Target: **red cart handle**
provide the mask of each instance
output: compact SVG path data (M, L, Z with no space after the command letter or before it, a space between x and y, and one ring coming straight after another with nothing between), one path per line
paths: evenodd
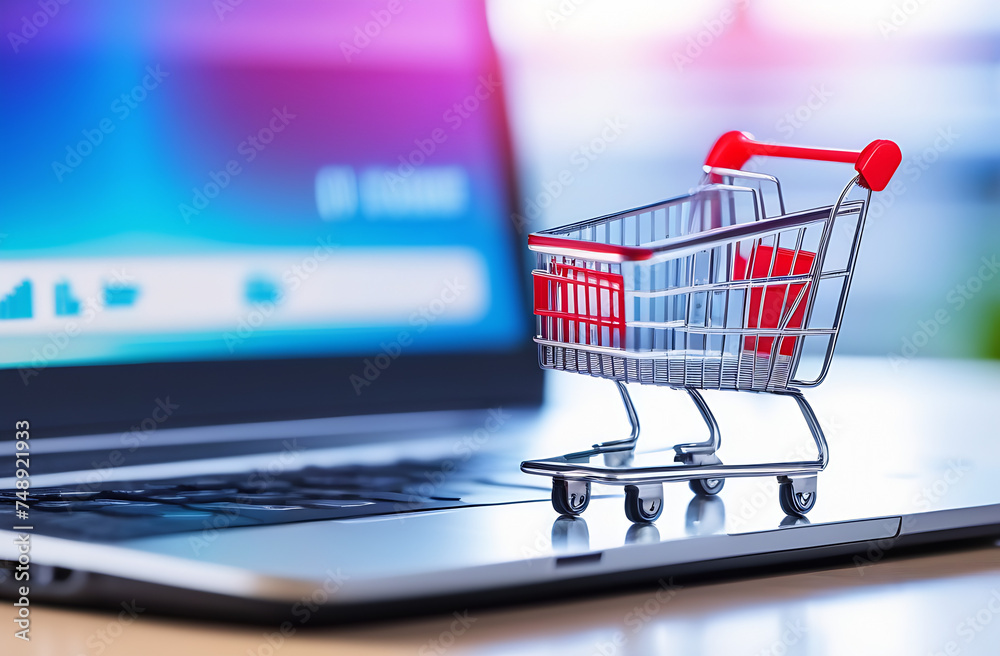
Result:
M888 184L901 161L901 152L897 144L888 140L874 140L861 151L803 147L763 143L755 141L749 132L731 131L722 135L712 148L705 161L706 166L738 170L754 155L853 163L860 177L859 184L874 191L882 191Z

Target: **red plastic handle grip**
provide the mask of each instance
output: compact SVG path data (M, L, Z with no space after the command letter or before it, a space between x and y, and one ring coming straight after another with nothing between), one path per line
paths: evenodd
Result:
M722 135L712 148L705 161L707 166L739 170L754 155L850 163L854 164L860 178L860 184L875 191L882 191L888 184L900 163L902 156L898 145L888 140L874 140L861 151L802 147L756 142L748 132L732 131Z

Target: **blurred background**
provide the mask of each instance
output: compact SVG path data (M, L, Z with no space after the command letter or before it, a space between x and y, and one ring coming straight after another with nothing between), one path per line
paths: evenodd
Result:
M907 357L1000 357L1000 277L983 264L1000 254L1000 4L986 0L943 2L908 0L708 0L704 2L581 0L498 0L489 4L491 25L506 72L525 213L535 230L683 194L698 182L703 160L717 135L737 128L763 140L858 150L876 137L896 140L904 156L893 187L874 197L838 352L898 357L902 367ZM831 204L852 173L845 165L758 158L751 167L780 177L789 207L799 209ZM626 127L603 144L602 132L610 119ZM558 183L563 171L571 173L572 184Z
M530 343L526 306L514 280L527 232L684 194L699 182L704 156L725 130L746 130L763 140L858 150L874 138L893 139L905 157L893 185L873 202L839 352L891 357L902 367L910 357L1000 357L1000 8L995 1L795 0L495 0L487 3L298 1L279 3L191 0L139 3L98 0L83 7L15 0L0 9L6 31L4 82L11 89L0 111L9 155L0 165L0 363L4 366L363 354L416 329L415 352L512 351ZM749 166L779 176L793 210L831 204L851 173L845 165L756 159ZM507 167L503 108L509 116L515 166ZM452 273L462 278L458 295L441 284ZM515 200L507 198L511 176L518 182ZM67 320L81 324L78 334L67 335ZM495 44L502 73L492 75Z

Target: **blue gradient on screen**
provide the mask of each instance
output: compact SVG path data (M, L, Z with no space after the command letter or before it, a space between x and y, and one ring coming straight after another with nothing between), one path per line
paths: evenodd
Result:
M380 38L348 64L340 51L374 5L350 3L283 2L247 3L220 17L210 2L181 1L132 3L103 1L67 5L5 62L5 87L14 90L0 107L1 124L16 127L7 134L8 156L0 160L0 214L3 218L0 264L37 259L265 252L269 249L311 248L324 239L344 249L379 246L463 246L478 252L487 266L489 307L474 325L433 325L411 346L414 351L510 349L524 338L525 318L521 316L502 140L496 129L502 121L498 94L492 95L458 125L444 117L451 105L474 93L488 67L485 16L470 3L408 4ZM144 333L85 331L53 362L63 364L372 353L409 325L331 324L259 329L234 352L217 331ZM469 202L460 217L323 221L317 213L315 180L318 169L331 165L391 170L435 129L448 135L426 159L426 166L460 166L468 180ZM43 335L4 337L0 366L25 365L48 339ZM194 216L182 209L234 159L241 170ZM284 115L282 130L249 162L245 140ZM32 2L10 2L0 9L0 25L14 26L38 8ZM427 52L428 26L440 26L440 52ZM138 88L129 104L120 98Z

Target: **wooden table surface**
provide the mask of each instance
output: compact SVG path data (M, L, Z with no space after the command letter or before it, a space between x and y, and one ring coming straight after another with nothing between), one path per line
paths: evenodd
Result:
M250 655L375 654L544 654L559 653L606 656L633 654L776 654L902 654L918 656L1000 655L1000 544L990 547L890 559L862 568L852 566L775 576L665 588L653 586L624 594L600 595L554 603L468 611L413 620L360 625L353 627L303 629L284 639L268 628L176 619L141 614L125 623L115 613L38 607L33 610L32 642L14 640L10 626L4 630L3 653L60 656Z

